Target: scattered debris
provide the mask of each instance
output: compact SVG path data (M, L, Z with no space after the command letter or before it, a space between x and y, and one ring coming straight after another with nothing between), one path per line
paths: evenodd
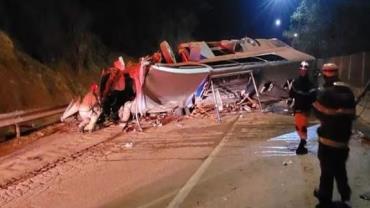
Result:
M135 132L136 130L136 126L138 125L134 122L131 122L127 123L126 127L123 128L123 131L127 133L128 132L133 132L131 131Z
M353 135L357 137L358 138L362 139L366 137L364 133L359 130L355 130L354 132L353 130Z
M37 135L35 136L41 137L45 136L45 133L41 132L43 131L39 131L35 133Z
M119 126L122 127L123 130L127 125L127 122L123 122L125 123L120 123Z
M214 110L214 105L212 104L202 104L202 103L200 104L195 106L195 107L191 115L192 117L196 117L201 118L211 117L211 113L212 115Z
M285 166L287 166L293 164L292 160L287 160L286 162L285 160L282 164Z
M183 128L185 126L183 124L177 123L175 125L180 128Z
M357 129L355 130L353 130L352 134L352 138L353 138L357 140L361 143L366 144L370 144L370 138L365 134L361 131Z
M134 143L132 142L128 142L124 144L124 146L126 149L130 149L133 148Z
M360 195L360 198L366 200L370 200L370 191L368 192L367 192L363 194Z

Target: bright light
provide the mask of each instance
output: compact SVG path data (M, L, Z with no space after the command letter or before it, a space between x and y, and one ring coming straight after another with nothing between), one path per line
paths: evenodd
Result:
M280 19L276 19L275 22L275 26L279 27L281 24L281 20Z
M270 11L279 12L277 13L285 12L289 9L293 9L297 6L296 4L298 0L258 0L258 3L260 7L259 9L263 11L264 12L272 12Z
M294 33L293 35L296 39L298 37L298 33Z

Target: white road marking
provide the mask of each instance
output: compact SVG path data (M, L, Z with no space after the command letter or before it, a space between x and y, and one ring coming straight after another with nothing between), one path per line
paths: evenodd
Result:
M232 126L222 139L215 149L214 149L208 157L201 165L197 170L192 176L180 190L174 198L169 204L166 208L178 208L184 200L189 194L190 192L199 181L201 177L220 151L230 137L232 133L235 128L235 124L239 119L239 115L232 124Z
M166 194L146 204L142 205L136 208L148 208L153 206L161 202L161 201L166 199L176 194L176 191L172 191L172 192Z
M270 139L269 141L299 141L300 139L296 132L297 131L295 131L275 137ZM311 126L307 130L308 140L313 140L317 139L317 135L316 133L317 129L319 126L319 124Z

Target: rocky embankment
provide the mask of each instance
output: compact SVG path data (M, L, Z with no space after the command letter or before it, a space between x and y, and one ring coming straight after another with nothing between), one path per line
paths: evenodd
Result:
M73 71L68 65L62 62L56 64L52 68L34 59L17 48L11 38L5 33L0 30L0 114L20 110L25 110L33 108L50 107L63 104L67 104L74 96L82 94L86 91L90 83L98 80L99 68L88 69L78 72Z

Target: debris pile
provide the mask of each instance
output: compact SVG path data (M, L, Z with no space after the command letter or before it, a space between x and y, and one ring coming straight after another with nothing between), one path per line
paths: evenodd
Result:
M137 125L142 129L141 124L145 127L160 127L185 116L200 118L215 118L217 110L217 116L219 120L219 113L224 114L246 112L250 112L261 109L261 101L265 104L269 101L276 102L287 98L289 87L285 87L286 82L291 79L296 68L297 60L307 60L312 61L314 57L298 51L275 39L262 39L256 40L246 37L239 40L226 40L207 42L203 41L184 43L180 44L179 51L173 51L167 41L161 42L159 52L140 58L138 63L127 67L122 57L118 57L113 64L102 71L99 91L95 93L102 112L99 121L112 117L115 122L121 122L121 127L126 131L135 130L134 122L129 122L130 115L145 115L141 118L136 120ZM87 108L79 114L91 114ZM122 115L116 112L123 106L124 111ZM91 118L90 123L98 122ZM150 112L158 113L146 115Z
M198 106L197 104L191 114L192 117L201 118L210 118L213 113L214 109L214 105L212 104L199 104Z

